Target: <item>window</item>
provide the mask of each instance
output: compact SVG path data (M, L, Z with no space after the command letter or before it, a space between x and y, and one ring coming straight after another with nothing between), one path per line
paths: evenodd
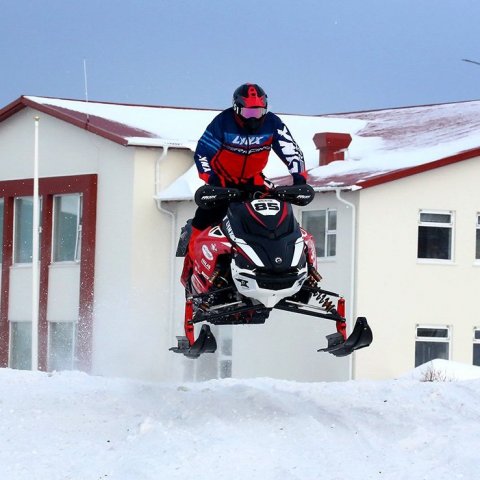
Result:
M309 211L302 212L302 223L305 229L312 234L315 240L317 257L321 258L336 257L337 215L337 211L335 210L325 209L327 210Z
M450 342L450 327L444 327L417 326L416 333L415 358L415 367L423 364L438 358L449 360Z
M0 197L0 264L2 263L3 251L3 233L4 213L4 199Z
M48 358L48 371L72 370L74 367L74 358L76 327L76 323L72 322L49 322L49 335Z
M24 322L10 322L10 356L9 367L14 369L29 370L31 369L32 329L32 323L26 321Z
M14 203L14 263L32 263L33 228L33 197L16 197Z
M420 211L419 225L418 230L418 246L417 257L420 259L429 259L452 260L453 242L453 212L440 212Z
M71 194L67 195L54 195L53 240L53 262L80 261L81 237L81 218L82 196L79 194Z
M480 328L476 328L474 329L473 350L473 365L480 366Z
M480 260L480 214L477 214L476 227L476 253L475 258L476 260Z

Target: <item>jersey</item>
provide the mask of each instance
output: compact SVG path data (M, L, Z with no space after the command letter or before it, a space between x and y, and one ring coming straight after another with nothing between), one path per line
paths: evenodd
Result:
M306 177L304 158L302 152L294 140L288 129L279 117L271 112L267 112L260 127L253 133L249 132L240 125L235 118L232 107L218 114L208 126L198 142L194 157L200 178L207 182L209 177L212 172L225 182L239 184L252 181L257 185L263 184L262 172L268 161L269 154L272 149L285 164L291 174L299 174Z

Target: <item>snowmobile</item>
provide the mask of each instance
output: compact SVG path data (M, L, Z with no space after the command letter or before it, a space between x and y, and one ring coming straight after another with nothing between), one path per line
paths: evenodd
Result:
M264 324L273 309L311 316L336 322L336 332L327 336L328 347L317 350L341 357L370 345L373 337L372 332L365 317L358 317L351 334L347 337L344 299L337 293L320 288L321 276L315 267L317 262L314 237L298 225L293 213L292 205L305 206L313 200L314 192L310 185L278 186L266 192L246 192L236 189L206 185L196 190L195 201L198 206L206 209L228 204L228 212L221 223L200 233L194 242L193 255L187 252L191 229L190 221L183 227L177 249L177 257L185 256L181 281L185 288L186 298L184 325L185 335L177 337L178 345L169 349L190 358L197 358L202 354L215 352L217 347L216 340L209 325ZM202 324L199 334L195 339L195 324Z

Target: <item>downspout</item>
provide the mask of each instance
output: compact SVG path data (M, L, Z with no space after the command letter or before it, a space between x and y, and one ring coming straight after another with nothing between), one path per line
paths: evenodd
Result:
M174 303L175 297L174 293L175 273L175 253L176 231L176 214L162 206L162 202L159 197L160 191L160 165L168 153L169 145L163 145L161 154L157 159L155 165L155 198L157 207L160 212L169 216L171 221L171 240L170 263L169 297L169 305L170 303L169 314L168 329L167 333L168 337L168 341L170 341L173 335L174 311Z
M335 188L335 191L337 199L348 207L352 208L351 225L352 236L351 247L351 260L350 283L350 293L351 297L349 302L349 316L350 320L349 327L349 333L351 333L355 310L355 281L356 271L355 267L356 263L356 206L350 202L341 197L341 188ZM349 375L350 379L353 379L354 363L354 354L349 356Z

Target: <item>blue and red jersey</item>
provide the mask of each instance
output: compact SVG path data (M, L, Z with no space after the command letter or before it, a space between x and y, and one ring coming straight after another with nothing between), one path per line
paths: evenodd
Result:
M233 108L229 108L216 116L210 124L198 142L194 157L200 176L206 183L212 173L216 174L223 182L240 184L252 181L257 185L263 185L263 179L262 172L268 161L271 148L285 164L292 175L299 174L306 178L305 166L302 152L294 140L288 129L279 117L271 112L267 112L260 127L254 133L250 133L236 121Z

